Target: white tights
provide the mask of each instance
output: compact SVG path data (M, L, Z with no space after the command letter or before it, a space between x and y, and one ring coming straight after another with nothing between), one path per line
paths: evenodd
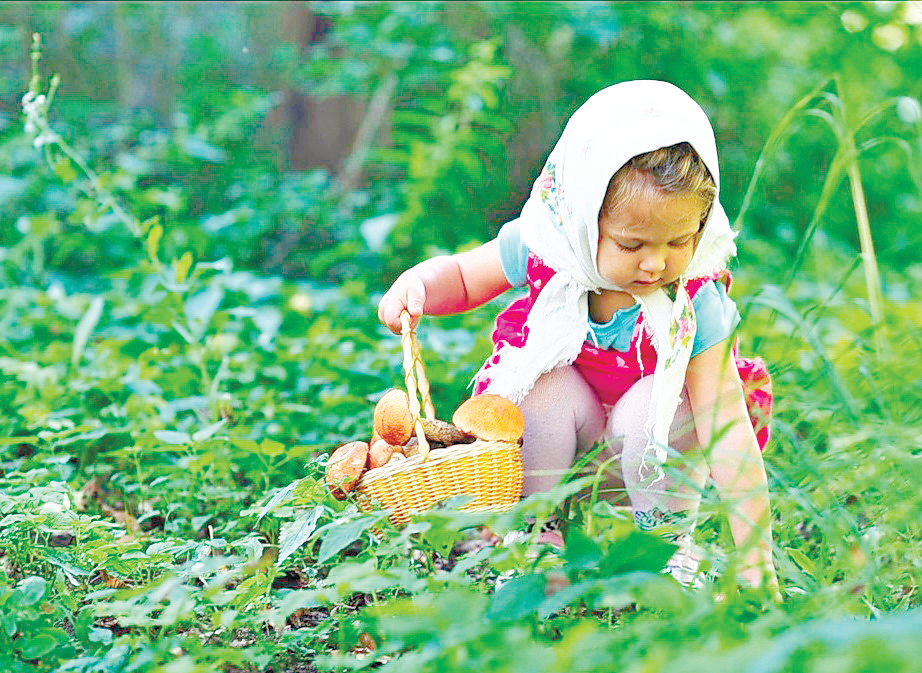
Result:
M684 394L670 431L670 449L665 478L654 484L640 479L639 470L647 441L644 432L652 390L652 376L645 377L628 390L613 407L604 406L579 372L573 366L564 366L542 375L521 405L526 420L522 451L525 470L524 494L546 491L554 486L569 469L576 458L603 440L606 447L587 470L593 472L607 460L600 491L607 499L618 501L628 497L638 526L648 530L659 523L670 522L678 515L694 525L708 471L696 434L690 406Z

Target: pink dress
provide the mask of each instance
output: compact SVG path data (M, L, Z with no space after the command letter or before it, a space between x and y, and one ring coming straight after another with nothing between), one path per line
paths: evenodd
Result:
M641 328L641 317L637 318L629 351L599 348L586 341L574 364L605 405L612 405L642 377L653 373L657 357L648 331ZM538 294L555 272L533 254L529 254L527 268L528 295L513 302L498 316L492 338L494 345L493 353L486 363L486 370L498 361L500 351L506 346L521 347L527 338L527 316ZM764 449L770 437L770 421L773 401L770 376L761 358L740 358L734 341L733 353L743 386L750 418L760 449ZM730 273L726 270L715 276L690 280L686 286L691 298L708 282L712 280L724 282L728 291L731 283ZM489 377L480 378L474 390L475 395L484 392L489 382Z

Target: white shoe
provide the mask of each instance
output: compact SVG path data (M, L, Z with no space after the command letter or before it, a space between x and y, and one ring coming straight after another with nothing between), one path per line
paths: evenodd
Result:
M703 554L702 550L693 542L690 533L683 533L676 536L673 542L679 546L667 563L663 571L664 574L670 574L678 582L684 586L694 588L701 588L705 580L698 571Z

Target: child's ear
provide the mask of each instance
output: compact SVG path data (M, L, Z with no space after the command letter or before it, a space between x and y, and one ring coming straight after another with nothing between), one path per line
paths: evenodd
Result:
M699 233L702 231L707 221L713 207L713 201L709 201L705 206L702 212L700 222L699 229Z

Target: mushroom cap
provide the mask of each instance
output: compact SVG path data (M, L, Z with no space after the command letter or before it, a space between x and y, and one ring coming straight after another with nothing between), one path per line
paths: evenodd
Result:
M383 439L378 439L370 445L368 455L368 469L375 469L384 465L388 462L395 451L395 447Z
M391 389L377 402L374 413L374 432L389 444L396 445L405 445L414 432L413 415L410 410L408 394L400 389Z
M504 441L515 442L521 439L525 423L524 416L518 406L509 400L499 395L485 393L468 399L457 408L452 417L453 424L465 432L487 441Z
M325 476L326 483L335 497L343 499L346 493L352 491L366 467L369 449L368 443L361 441L355 441L343 445L334 450L328 459Z

